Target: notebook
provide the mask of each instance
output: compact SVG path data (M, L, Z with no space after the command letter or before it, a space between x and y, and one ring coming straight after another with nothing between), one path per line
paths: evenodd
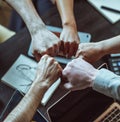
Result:
M95 7L95 9L99 11L107 20L113 24L120 20L120 14L118 13L116 13L102 9L101 6L104 6L115 9L120 11L120 0L88 0L89 3L94 7Z
M36 70L37 66L37 62L22 54L18 57L18 58L13 64L10 68L5 74L2 78L1 80L5 83L11 87L23 92L24 93L26 93L29 89L32 83L35 78ZM42 105L46 105L48 101L61 82L61 81L59 78L46 92L41 102Z

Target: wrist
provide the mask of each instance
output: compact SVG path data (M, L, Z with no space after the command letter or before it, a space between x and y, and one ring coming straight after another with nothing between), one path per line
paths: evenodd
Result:
M93 87L94 83L95 80L99 70L98 69L94 69L91 73L92 73L90 77L90 82L89 80L90 84L90 85L88 86Z
M75 21L69 21L73 19L71 19L69 20L63 21L62 24L63 27L69 26L75 28L77 28L76 23Z
M38 23L40 22L36 23L32 23L28 28L28 29L30 32L31 36L35 34L39 31L46 28L45 24L43 23Z
M99 42L101 47L101 53L103 56L111 53L114 53L115 48L117 48L117 46L114 47L115 42L116 41L112 39L114 38L110 39L112 38L108 39L107 39ZM118 47L119 49L119 44Z
M96 43L98 51L101 56L101 57L107 54L106 46L105 45L104 41L101 41Z
M28 96L31 96L31 100L33 98L40 101L41 99L42 101L42 98L46 91L47 91L49 87L46 83L42 82L38 82L34 81L30 88L28 92Z

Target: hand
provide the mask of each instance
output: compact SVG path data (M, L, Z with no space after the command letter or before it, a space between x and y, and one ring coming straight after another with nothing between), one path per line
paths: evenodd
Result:
M62 54L65 55L67 57L75 56L76 52L78 48L78 46L80 42L77 31L76 27L74 27L69 25L65 25L64 24L63 29L60 35L60 40L62 40L62 42L61 46L60 51L64 53Z
M55 59L47 55L46 55L42 56L42 57L38 64L36 76L35 80L36 78L36 80L34 81L39 82L40 85L46 85L48 87L56 81L61 75L62 69L60 65L54 60Z
M78 50L76 54L76 57L80 57L89 62L92 63L100 59L103 55L99 42L97 43L98 42L94 43L83 43L79 44Z
M47 54L51 56L53 56L57 55L59 51L60 43L61 43L59 38L51 32L46 29L47 28L41 28L43 29L38 29L38 32L36 29L36 32L32 34L32 39L33 53L37 60L38 62L40 58L40 57L45 54Z
M71 62L67 64L67 65L63 71L62 73L64 77L65 76L68 79L69 83L65 83L64 87L65 86L68 89L75 90L79 90L84 89L88 87L92 86L93 82L93 81L95 78L97 74L97 71L99 71L92 66L92 65L80 58L78 58L71 61Z

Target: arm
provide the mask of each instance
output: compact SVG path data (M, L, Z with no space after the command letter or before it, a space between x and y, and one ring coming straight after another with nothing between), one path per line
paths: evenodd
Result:
M7 117L4 121L5 122L30 122L32 120L33 116L35 113L37 108L41 101L43 96L46 91L59 77L61 73L61 68L59 64L52 58L48 57L50 56L44 55L46 56L43 56L38 64L37 70L36 77L30 89L29 90L18 105L17 106Z
M75 90L79 90L84 89L90 87L91 87L95 90L101 93L116 99L120 100L120 76L118 76L110 71L109 71L106 69L99 69L101 70L96 69L90 64L84 60L80 58L76 59L75 59L67 65L63 71L63 75L67 78L69 82L65 84L65 87L68 89Z
M93 86L92 86L94 90L95 90L101 93L111 97L115 99L120 100L120 76L118 76L112 72L106 69L100 69L93 82Z
M57 7L61 17L63 29L61 35L60 34L60 39L64 41L64 55L68 55L66 56L70 57L72 56L75 55L76 51L77 51L78 45L80 41L79 42L79 38L78 36L76 23L73 11L74 1L75 0L55 0L57 5Z
M109 39L107 39L99 42L93 43L86 43L80 44L78 50L76 54L76 57L81 57L87 61L92 63L93 62L97 61L98 60L102 57L107 54L116 53L120 53L120 47L119 49L120 45L120 35Z
M19 1L13 0L4 0L15 9L22 18L24 21L27 27L31 34L35 33L33 32L36 31L36 26L38 30L39 27L40 28L44 28L45 26L45 25L42 20L37 13L33 5L32 0L23 0Z
M100 52L104 53L102 54L104 55L114 53L120 53L120 47L119 49L120 45L120 35L106 40L105 41L101 41L100 43L101 47L101 50L104 50Z
M4 0L9 4L17 11L24 21L30 33L32 41L33 52L39 61L40 56L46 54L46 53L52 56L56 55L59 51L59 48L60 42L59 38L54 35L54 34L47 30L45 25L44 23L37 13L33 5L31 0Z

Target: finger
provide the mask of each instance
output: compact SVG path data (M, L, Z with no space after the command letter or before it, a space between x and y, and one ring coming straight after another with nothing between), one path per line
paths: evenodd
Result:
M78 46L79 45L75 43L77 42L74 42L70 44L69 47L69 51L68 56L69 58L73 56L75 56Z
M60 47L59 50L59 52L63 52L64 55L65 53L64 46L64 42L62 40L61 43L59 47Z
M60 73L60 76L62 76L62 72L63 70L59 63L58 63L57 67L58 66L57 70L58 69Z
M55 64L53 63L55 62L54 58L53 58L49 56L49 58L47 59L49 63L49 65Z
M58 43L58 47L60 47L62 43L61 39Z
M38 61L39 61L42 56L39 52L38 54L38 51L34 51L34 53L33 54L37 62Z
M36 54L39 56L40 56L40 59L43 55L47 54L47 51L45 47L43 48L42 46L41 50L37 50Z
M61 77L62 75L62 70L58 68L57 69L57 73L58 77Z
M53 51L52 47L47 48L47 49L44 47L42 47L42 48L39 52L42 56L46 54L50 55L51 56L53 52Z
M83 55L80 49L79 48L75 56L76 58L81 57L83 58Z
M48 55L53 56L55 55L54 49L54 45L53 47L48 48L46 52Z
M42 56L38 64L37 70L38 69L39 70L40 68L41 72L45 73L44 72L44 71L46 68L47 61L48 55L43 55L45 56Z
M62 72L63 69L59 63L57 61L58 65L58 69Z
M69 81L69 83L65 83L64 86L66 89L70 89L74 87L73 86Z
M69 77L69 74L71 70L71 67L70 66L66 66L66 68L62 71L62 75L65 77Z
M72 43L70 43L69 46L69 50L67 56L67 58L69 58L73 56L73 48L74 48Z
M49 61L49 65L48 63L46 70L47 69L46 73L47 75L46 74L47 78L53 79L52 80L56 77L57 73L57 70L55 65L53 64L55 63L51 63L51 65Z
M73 51L73 56L75 56L78 49L78 46L80 46L76 43L72 44L74 45L73 48L74 46Z
M54 48L54 56L58 55L59 51L59 46L56 44L55 43L53 50Z
M39 63L43 63L46 62L49 56L46 54L42 56L40 61L39 62Z
M69 42L65 42L64 45L64 52L66 53L64 53L67 58L68 56L69 50L69 46L70 46Z

